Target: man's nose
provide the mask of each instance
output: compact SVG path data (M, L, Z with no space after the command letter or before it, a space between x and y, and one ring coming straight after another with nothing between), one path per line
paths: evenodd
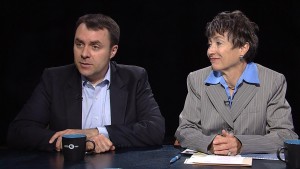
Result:
M89 52L88 47L84 47L82 51L81 56L82 58L86 58L90 57L90 53Z

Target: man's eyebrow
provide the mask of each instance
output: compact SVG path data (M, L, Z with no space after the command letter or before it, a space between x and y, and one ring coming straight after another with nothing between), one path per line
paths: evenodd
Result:
M96 40L97 41L91 41L90 44L95 45L95 44L99 45L103 45L102 44L100 41Z
M83 43L83 41L81 39L77 38L76 37L74 41L78 42Z
M93 45L102 45L102 43L98 40L94 41L92 41L88 44ZM75 42L84 43L84 41L78 38L75 38Z

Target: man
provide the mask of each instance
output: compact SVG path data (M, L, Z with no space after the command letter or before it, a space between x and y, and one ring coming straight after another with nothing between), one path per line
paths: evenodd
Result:
M63 134L82 133L87 135L88 139L95 141L96 145L95 153L105 152L120 147L142 147L162 144L165 131L165 123L151 89L149 84L146 70L140 67L118 64L110 60L115 56L118 49L118 45L120 32L118 24L114 20L107 16L100 14L88 14L79 18L76 24L76 30L74 40L74 64L53 68L45 69L41 78L40 82L34 91L31 97L9 127L7 140L10 147L22 149L55 150L59 151L62 149L61 142Z

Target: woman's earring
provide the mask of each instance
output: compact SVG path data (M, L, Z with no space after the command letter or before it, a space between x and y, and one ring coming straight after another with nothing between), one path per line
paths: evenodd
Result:
M240 61L241 61L245 58L242 58L245 56L241 55L240 57Z

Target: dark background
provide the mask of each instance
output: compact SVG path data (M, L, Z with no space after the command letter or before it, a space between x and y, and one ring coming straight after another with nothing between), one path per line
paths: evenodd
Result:
M299 53L298 55L300 36L300 11L296 1L282 0L283 1L265 0L256 1L212 0L184 0L150 1L144 0L126 1L102 0L86 1L70 0L66 1L56 0L47 1L17 0L3 0L1 4L1 68L2 75L1 82L1 89L0 145L5 145L8 124L12 121L30 95L37 83L44 68L68 64L73 62L72 46L73 46L74 25L78 17L87 13L96 13L100 12L110 16L118 23L121 29L121 35L118 53L114 59L118 63L138 65L147 69L151 86L162 113L166 120L166 143L171 143L173 136L178 124L178 117L182 109L187 91L186 86L186 78L189 72L211 65L206 57L207 40L204 34L205 26L217 13L227 10L231 11L237 9L242 10L250 19L258 24L260 28L259 36L260 42L256 62L284 74L288 82L287 99L291 106L293 115L296 132L300 135L300 105L296 103L300 98L299 88L297 87L299 79Z

